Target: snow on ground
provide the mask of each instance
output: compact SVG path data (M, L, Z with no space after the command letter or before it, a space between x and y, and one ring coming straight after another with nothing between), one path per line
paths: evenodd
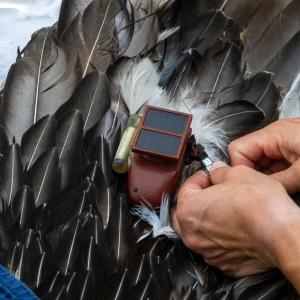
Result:
M10 66L15 62L18 46L22 49L30 39L32 33L41 28L54 24L58 18L61 1L62 0L0 0L0 85L5 79Z

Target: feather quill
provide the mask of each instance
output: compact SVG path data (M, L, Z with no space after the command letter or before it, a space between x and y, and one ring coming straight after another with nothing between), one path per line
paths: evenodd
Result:
M283 100L283 101L280 107L280 117L281 119L288 118L296 118L300 117L300 74L298 74L298 75L293 83L291 88Z
M74 65L69 66L66 52L56 40L51 29L44 29L37 33L32 40L23 51L23 56L19 55L17 62L11 68L5 86L0 121L7 133L10 139L14 136L19 143L23 134L34 124L45 115L54 113L58 108L62 104L69 98L78 79Z
M113 210L113 205L117 188L117 187L114 181L111 181L111 178L105 178L104 172L102 168L101 163L95 161L88 166L84 173L84 176L89 178L95 185L97 190L97 194L96 205L99 213L102 218L103 222L103 228L106 229L111 217Z
M24 228L35 209L35 206L33 193L29 186L22 186L19 190L11 205L12 217L14 221L18 221L20 229L24 229Z
M84 122L80 111L76 110L71 110L62 116L62 117L58 122L58 124L55 135L57 150L58 148L59 159L59 163L61 170L61 187L64 188L70 184L71 182L80 177L83 168L82 157L83 136L83 132ZM74 163L76 160L76 164Z
M45 203L47 204L60 190L60 174L58 166L58 153L56 148L54 147L43 154L34 164L29 172L29 176L34 194L35 200L35 204L37 207Z
M38 158L51 147L55 146L54 134L55 128L55 121L53 117L48 115L43 118L35 124L26 132L24 134L22 138L21 147L22 160L23 164L28 171Z
M115 263L117 268L123 265L130 256L131 258L134 254L133 248L134 242L132 234L130 230L130 218L129 218L127 206L123 198L119 197L114 199L112 211L114 212L111 216L107 227L105 233L109 249L114 256Z
M110 93L108 81L106 76L95 71L85 77L78 86L69 100L59 108L55 115L56 119L60 118L66 113L71 110L79 110L82 114L84 122L84 132L94 127L110 107Z
M115 185L113 185L105 186L107 185L100 187L101 193L98 193L97 202L98 211L102 217L103 221L103 227L105 230L108 226L110 222L112 214L115 213L113 210L114 197L116 192L116 188Z
M102 72L105 72L111 64L117 51L117 49L114 37L115 29L115 18L120 9L118 0L94 0L83 10L82 14L78 14L71 24L61 37L61 41L68 45L71 51L79 54L82 70L82 78L95 69Z
M124 54L125 57L129 57L131 58L148 53L157 43L158 39L159 30L158 26L157 12L157 8L152 1L142 0L136 2L135 11L134 9L135 15L134 32L130 43L127 49Z
M299 1L291 0L293 1L265 1L264 5L261 6L249 25L244 37L246 49L245 50L244 60L249 64L251 71L255 72L264 70L268 65L280 52L284 47L299 31L299 18L297 18L300 12L300 5ZM263 24L263 26L259 25L257 24Z
M108 159L108 166L112 162L114 157L121 138L121 125L119 122L117 116L110 108L96 126L95 129L88 133L85 137L85 147L88 155L91 160L96 160L101 161L105 158ZM109 157L105 156L102 158L99 156L102 151L98 151L100 141L105 142L107 150Z
M120 3L121 9L118 14L117 14L115 19L116 33L118 40L118 46L119 48L118 55L121 56L125 53L129 46L131 42L134 32L134 19L135 18L134 13L134 8L131 2L132 1L127 0Z
M186 30L183 41L184 47L182 50L192 49L196 49L199 54L203 55L207 49L214 45L219 37L223 34L226 26L226 18L223 12L219 10L210 12L202 16L197 17Z
M20 151L20 147L14 142L9 148L6 153L2 162L0 175L1 181L1 188L0 190L2 198L5 200L7 205L11 205L12 202L19 188L23 182L23 173L21 159Z
M83 13L83 12L92 1L93 0L79 0L81 1L75 0L63 0L61 5L58 23L58 27L57 32L59 38L68 28L79 13Z

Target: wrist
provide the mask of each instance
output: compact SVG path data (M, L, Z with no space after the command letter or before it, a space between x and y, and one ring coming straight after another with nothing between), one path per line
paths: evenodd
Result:
M281 222L279 221L277 226L275 226L274 234L272 234L270 243L272 246L270 247L273 261L274 265L285 275L300 293L300 236L299 232L300 224L300 209L297 207L294 212L291 213L288 218L287 218Z

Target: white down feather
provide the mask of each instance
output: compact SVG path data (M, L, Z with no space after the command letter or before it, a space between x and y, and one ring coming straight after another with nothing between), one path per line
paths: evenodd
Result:
M146 104L165 108L186 113L190 113L193 115L192 130L198 143L202 145L212 160L217 160L219 151L226 152L227 144L226 138L223 130L221 124L210 123L209 119L214 113L213 109L205 104L199 102L197 94L197 90L190 86L184 88L180 87L175 99L171 100L165 91L158 85L160 77L156 66L148 57L140 61L133 61L127 65L120 75L119 81L122 96L131 114L137 113Z

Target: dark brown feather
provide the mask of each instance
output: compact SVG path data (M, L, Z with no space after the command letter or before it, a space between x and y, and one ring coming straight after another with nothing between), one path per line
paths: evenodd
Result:
M118 0L93 0L84 10L82 14L78 14L69 27L61 37L61 40L67 45L68 45L71 51L79 54L82 70L82 77L84 77L90 72L96 69L99 71L105 72L111 64L118 49L114 38L115 28L115 18L120 9Z
M17 61L10 69L4 90L3 102L1 108L1 118L0 120L10 139L14 136L19 143L23 134L34 124L45 115L54 113L71 95L78 80L75 64L69 61L67 54L60 44L56 40L52 31L48 28L40 31L34 36L32 40L23 51L23 56L19 56Z
M95 126L109 108L111 104L110 101L110 95L109 84L106 76L95 71L85 77L77 87L72 96L66 103L62 105L56 113L55 116L58 119L71 110L78 110L81 112L84 122L84 131L88 130Z
M245 48L244 60L248 63L251 71L255 72L265 70L269 64L293 38L299 31L300 21L298 17L300 13L300 2L296 0L287 0L277 1L271 0L273 1L265 1L259 8L249 24L244 34Z
M59 38L65 31L66 31L78 14L83 13L83 12L86 8L92 1L93 0L63 0L61 5L59 18L57 28L57 33Z

